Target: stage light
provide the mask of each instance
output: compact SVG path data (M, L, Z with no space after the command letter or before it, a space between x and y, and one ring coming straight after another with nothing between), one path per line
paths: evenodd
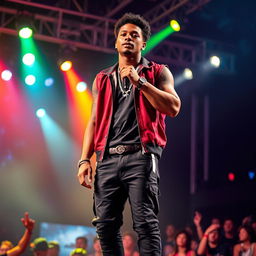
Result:
M5 81L9 81L12 77L12 72L8 70L4 70L1 74L1 78Z
M63 71L67 71L71 69L72 65L72 62L70 61L66 61L64 62L60 65L60 69Z
M31 86L35 84L36 80L36 77L33 75L27 75L25 78L25 82L26 84Z
M187 68L185 68L183 72L183 75L186 80L190 80L193 79L193 73L191 69Z
M180 30L180 26L178 22L174 20L171 20L168 26L164 28L160 31L153 35L151 37L148 41L146 47L143 51L142 53L143 57L145 55L158 45L165 39L172 34L179 31Z
M250 180L253 180L255 176L255 172L253 171L249 171L248 174Z
M54 84L54 79L50 77L46 79L44 83L46 87L50 87L51 86Z
M235 179L235 174L231 172L228 174L228 177L229 181L234 181Z
M28 66L30 66L34 64L35 60L35 55L31 53L28 53L24 55L22 59L23 63Z
M19 32L19 36L24 39L26 39L32 37L33 34L33 30L31 28L27 27L24 27L20 29Z
M175 20L171 20L170 22L170 26L173 30L177 32L180 31L180 27L179 23Z
M87 84L84 82L79 82L76 87L77 91L80 92L84 92L87 88Z
M220 58L216 56L212 56L211 58L210 56L210 61L211 65L217 68L220 66Z
M46 113L45 109L43 108L39 108L36 112L37 117L40 118L44 117Z

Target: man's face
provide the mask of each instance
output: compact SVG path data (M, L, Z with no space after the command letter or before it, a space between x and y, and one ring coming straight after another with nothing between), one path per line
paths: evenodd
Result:
M224 231L228 233L233 231L233 226L234 228L233 221L231 220L226 220L224 223L223 227Z
M103 251L101 249L100 241L98 240L96 240L93 245L94 251L99 253L99 252Z
M144 41L141 28L133 24L128 23L128 24L123 25L120 29L117 37L115 47L116 45L117 50L120 54L129 55L137 54L141 52L141 50L145 48L146 44L146 42Z
M172 225L168 225L166 228L166 236L169 237L173 237L175 234L175 227Z
M87 249L87 245L84 240L85 239L77 239L76 242L75 248L76 246L76 248L80 248Z
M176 239L176 243L178 247L185 247L187 242L187 238L186 234L182 233L178 235Z
M213 243L217 243L219 238L219 234L218 230L215 230L209 233L209 239L208 237L209 242Z
M53 247L54 248L49 248L47 252L47 256L58 256L59 253L57 248Z
M47 254L48 250L44 251L34 251L34 256L47 256Z
M131 249L134 248L135 244L133 239L130 235L126 235L124 236L123 237L123 244L124 248L129 249L127 248Z

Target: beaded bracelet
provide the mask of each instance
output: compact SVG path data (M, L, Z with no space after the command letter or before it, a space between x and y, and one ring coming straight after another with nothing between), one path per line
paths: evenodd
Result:
M81 165L87 162L90 163L90 159L86 158L86 159L79 160L77 167L80 168Z

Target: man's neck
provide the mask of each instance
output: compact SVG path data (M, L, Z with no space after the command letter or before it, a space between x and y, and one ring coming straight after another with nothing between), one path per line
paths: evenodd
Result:
M141 58L141 54L135 56L131 56L123 55L119 54L119 66L120 68L124 66L128 66L131 65L135 67L140 63Z

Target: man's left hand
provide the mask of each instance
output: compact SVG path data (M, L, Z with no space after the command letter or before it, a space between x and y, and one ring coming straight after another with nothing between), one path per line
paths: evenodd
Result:
M128 77L128 78L133 85L137 86L138 84L139 76L135 68L131 65L127 66L123 66L120 70L120 74L122 82L124 78L127 77Z

